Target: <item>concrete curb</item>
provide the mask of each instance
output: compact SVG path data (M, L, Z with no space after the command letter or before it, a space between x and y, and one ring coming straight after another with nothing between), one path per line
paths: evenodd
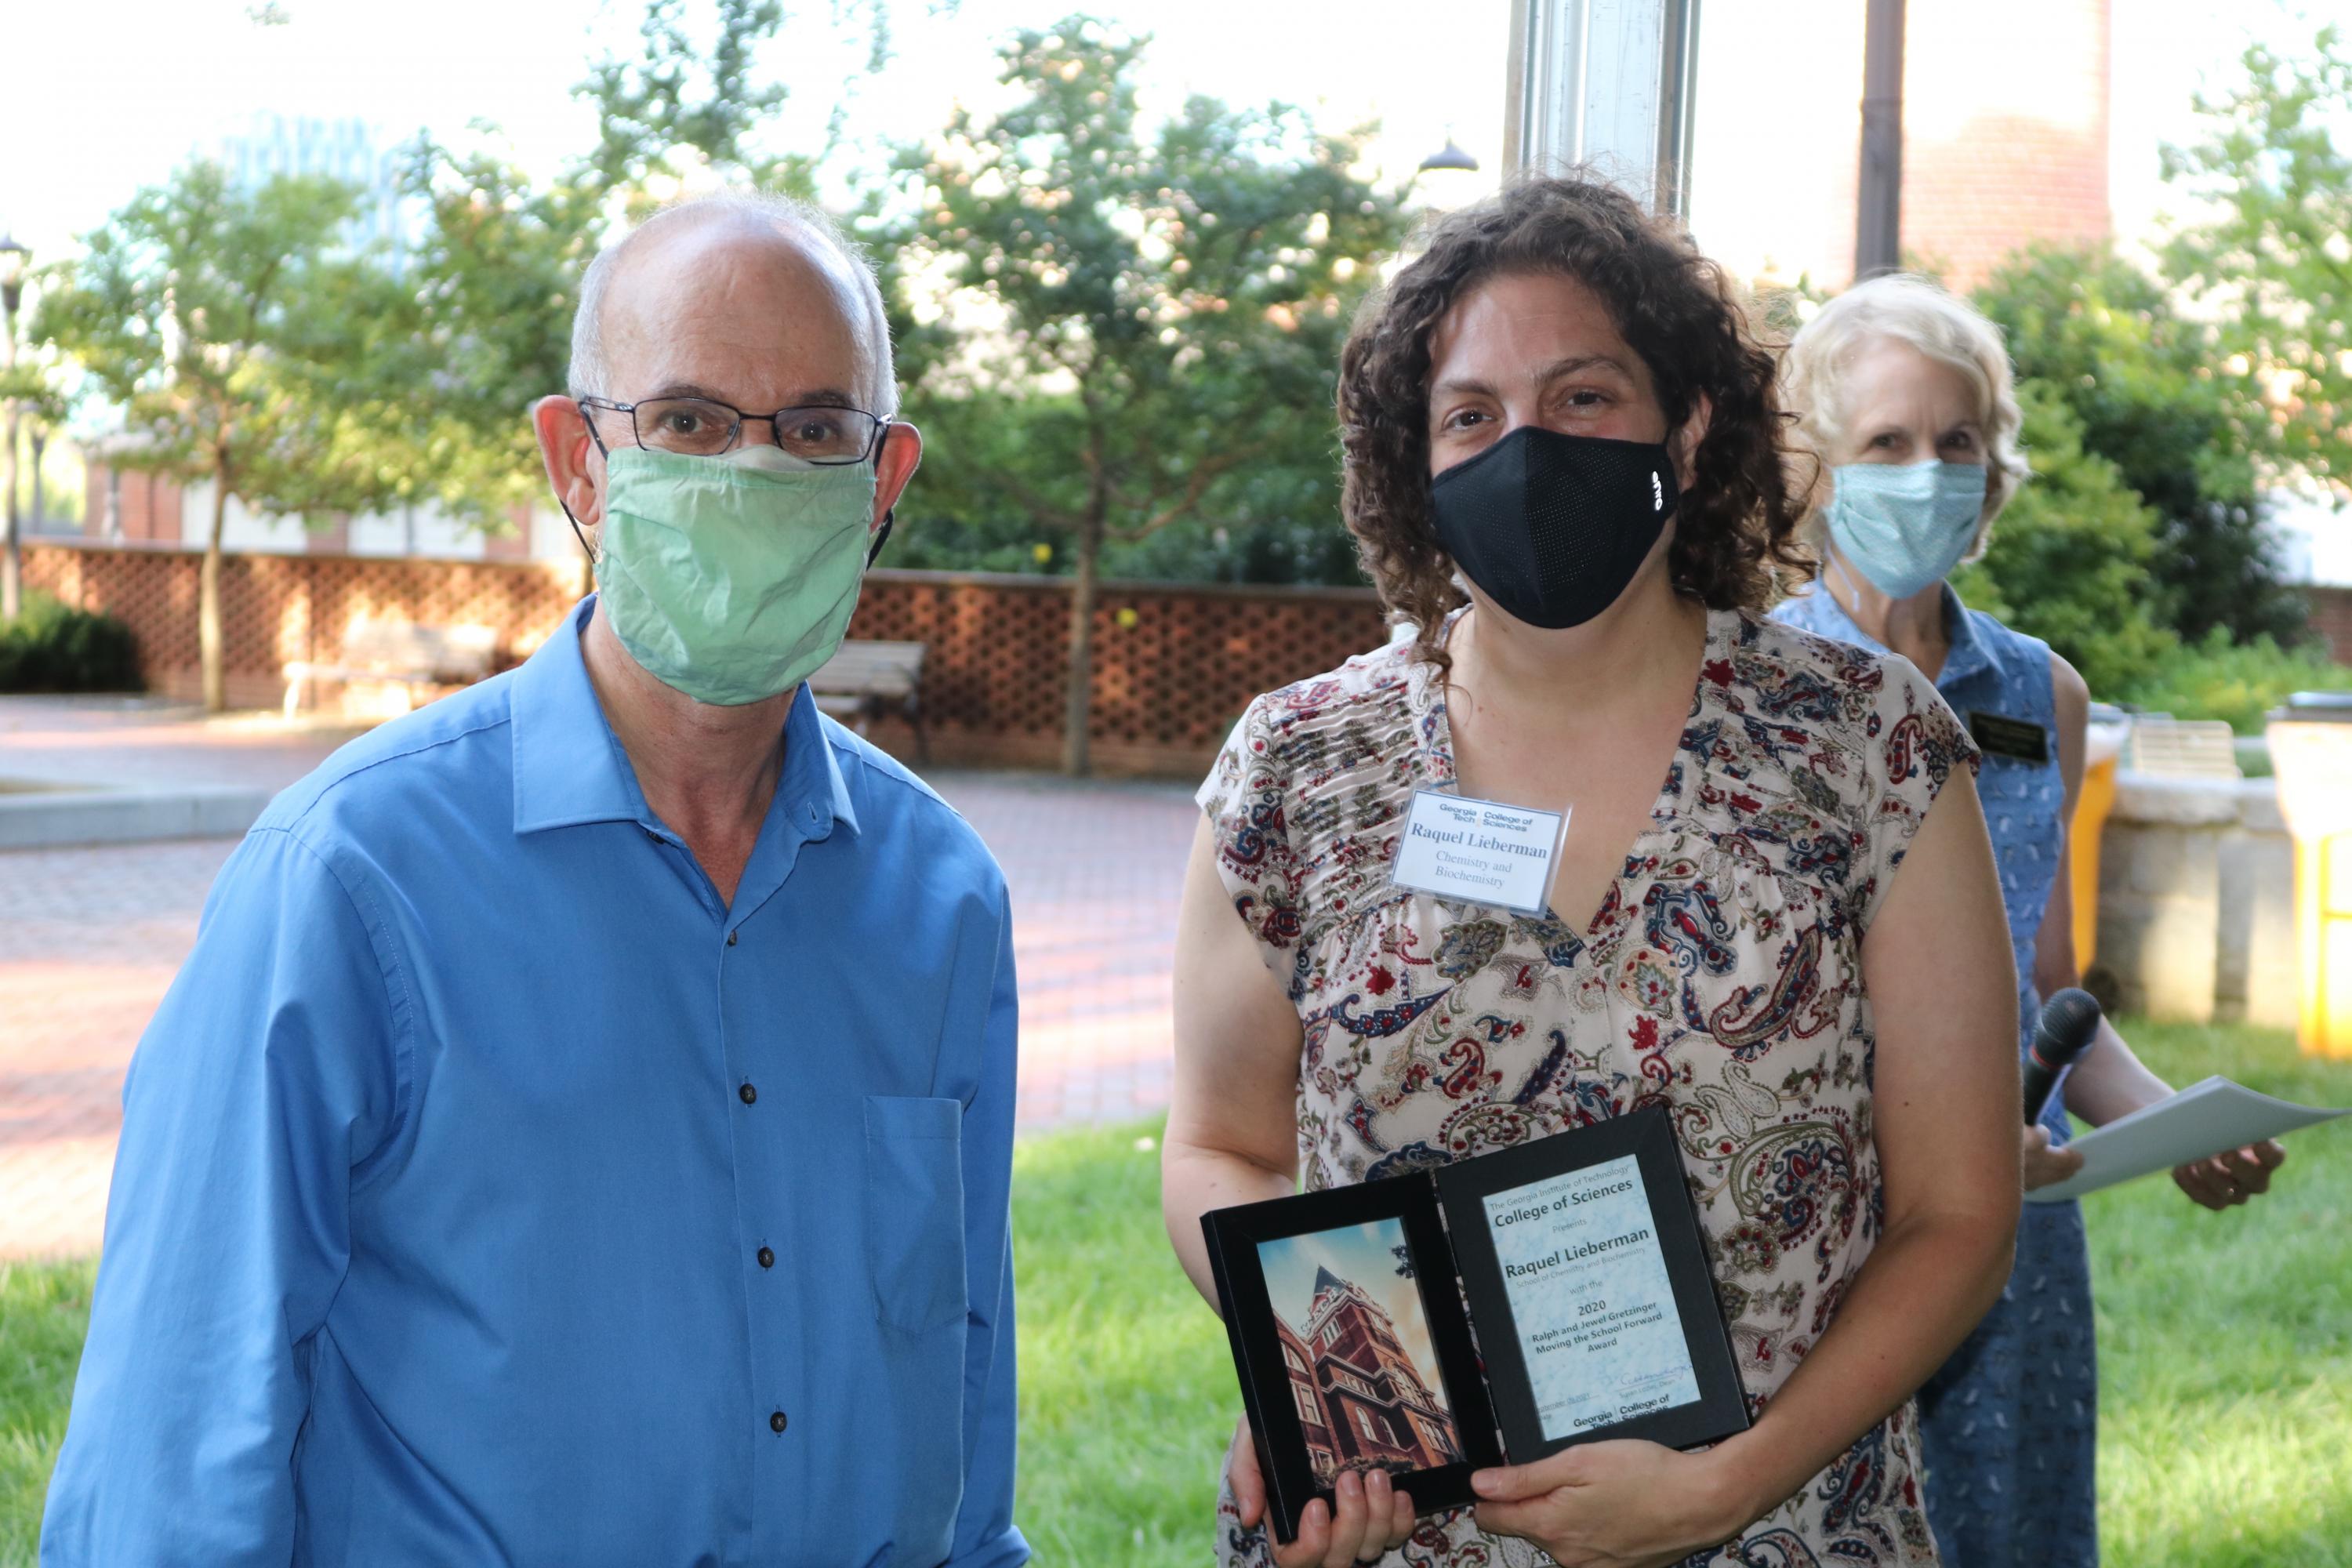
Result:
M271 791L238 786L183 786L167 790L100 785L0 795L0 851L182 838L236 837L249 828L271 799Z

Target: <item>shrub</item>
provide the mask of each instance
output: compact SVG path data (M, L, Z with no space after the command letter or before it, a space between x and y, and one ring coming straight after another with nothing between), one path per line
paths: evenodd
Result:
M71 608L46 593L27 593L16 621L0 624L0 692L137 691L143 689L133 635L126 625L114 617Z
M1987 555L1954 576L1962 601L2050 644L2081 671L2095 696L2110 700L2172 653L2178 639L2156 616L2157 592L2150 563L2158 549L2158 520L2125 482L2114 462L2084 447L2081 423L2063 399L2043 383L2027 379L2017 388L2024 416L2021 439L2033 471L1996 523Z
M2225 629L2215 627L2200 643L2181 646L2117 693L2123 700L2143 710L2168 712L2179 719L2226 720L2239 734L2261 734L2265 714L2295 690L2352 690L2352 668L2336 664L2310 644L2283 647L2267 635L2234 645Z
M2220 625L2246 640L2264 633L2289 643L2305 630L2304 605L2281 581L2280 565L2263 523L2261 458L2273 437L2271 414L2251 379L2215 372L2228 356L2212 325L2183 316L2165 285L2105 247L2074 251L2037 245L2011 255L1971 297L2003 330L2018 374L2045 385L2074 415L2084 448L2111 461L2156 516L2158 549L2147 563L2158 591L2157 619L2192 641Z

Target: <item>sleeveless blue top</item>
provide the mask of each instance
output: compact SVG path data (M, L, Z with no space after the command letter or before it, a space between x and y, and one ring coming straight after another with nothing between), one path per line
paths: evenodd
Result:
M1985 747L1976 784L1995 856L2019 982L2021 1052L2030 1045L2040 1000L2032 981L2037 938L2056 878L2063 870L2063 785L2059 762L2049 645L2010 628L1985 613L1967 610L1948 584L1944 591L1948 654L1936 679L1937 689L1962 721L1976 730L1979 717L2015 721L2039 730L2045 759L2038 763ZM1779 605L1772 618L1884 655L1890 650L1861 630L1831 594L1818 589ZM2066 1131L2062 1114L2053 1131L2062 1141Z
M1999 1303L1919 1394L1929 1520L1945 1563L1979 1568L2094 1568L2097 1560L2095 1478L2096 1380L2087 1251L2078 1204L2024 1206L2012 1275ZM1984 747L1977 784L1995 858L2017 970L2021 1057L2030 1045L2041 1002L2032 982L2037 938L2056 877L2064 872L2063 800L2048 644L1964 606L1948 584L1943 590L1948 652L1937 689ZM1830 593L1818 586L1775 609L1774 618L1877 653L1888 651L1857 626ZM2053 1094L2040 1121L2060 1144L2071 1134L2061 1092ZM2041 731L2043 761L2006 753L2032 749L2027 725ZM2013 738L2003 752L1983 745L1987 731Z

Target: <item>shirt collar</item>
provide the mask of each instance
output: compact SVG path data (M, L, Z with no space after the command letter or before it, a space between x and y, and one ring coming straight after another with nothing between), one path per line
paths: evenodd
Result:
M658 826L587 676L580 640L596 603L593 594L580 603L542 647L515 672L510 700L513 753L515 832L519 835L600 822L634 821L652 829ZM783 812L791 827L803 839L825 838L837 822L855 835L859 826L845 780L810 691L804 681L794 694L784 726L785 760L770 816Z
M1988 668L1991 659L1973 619L1948 581L1940 586L1948 652L1936 683L1941 689ZM1823 581L1817 578L1805 595L1811 601L1811 629L1837 640L1844 641L1883 656L1892 651L1860 627Z

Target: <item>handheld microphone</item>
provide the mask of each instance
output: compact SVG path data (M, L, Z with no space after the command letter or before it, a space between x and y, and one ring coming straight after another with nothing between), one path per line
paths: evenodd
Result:
M2037 1124L2061 1073L2094 1042L2103 1016L2097 1001L2085 991L2070 987L2056 994L2042 1009L2032 1046L2022 1070L2021 1085L2025 1124Z

